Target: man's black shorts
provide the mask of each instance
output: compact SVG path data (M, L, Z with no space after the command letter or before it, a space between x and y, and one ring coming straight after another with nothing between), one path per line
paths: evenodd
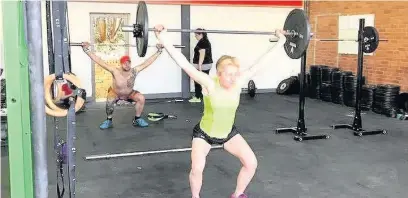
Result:
M233 137L239 133L234 124L231 130L231 131L226 138L221 138L223 139L211 137L206 134L200 127L200 124L197 124L194 128L192 138L199 138L204 139L207 143L211 145L215 144L219 144L220 145L224 144L228 141Z

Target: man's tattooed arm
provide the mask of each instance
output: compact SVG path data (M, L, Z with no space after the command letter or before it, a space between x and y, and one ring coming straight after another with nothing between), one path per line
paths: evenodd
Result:
M145 69L149 66L153 64L153 63L159 56L162 52L161 47L156 53L151 56L143 63L135 67L134 70L137 70L135 71L139 72Z

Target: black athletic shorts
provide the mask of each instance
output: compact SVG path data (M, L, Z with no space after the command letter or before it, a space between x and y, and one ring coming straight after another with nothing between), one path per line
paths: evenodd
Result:
M216 144L222 145L223 144L230 140L233 137L239 133L235 126L236 125L233 125L231 131L226 138L216 138L208 136L200 127L200 124L197 124L194 128L192 138L199 138L204 139L207 143L211 145Z

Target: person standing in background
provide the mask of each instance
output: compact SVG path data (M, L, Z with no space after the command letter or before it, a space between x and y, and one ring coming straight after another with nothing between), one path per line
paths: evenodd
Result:
M207 36L207 33L203 32L197 32L196 34L195 32L195 37L198 41L194 49L193 63L196 68L200 71L205 72L203 73L209 74L210 70L211 70L213 61L212 56L212 51L211 44ZM201 85L196 82L194 82L195 88L195 95L191 100L190 98L189 102L201 102L202 97L203 99L202 89ZM199 28L196 30L203 30L205 29Z

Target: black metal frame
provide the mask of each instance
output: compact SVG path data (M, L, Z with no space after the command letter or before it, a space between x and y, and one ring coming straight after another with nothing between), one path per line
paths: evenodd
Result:
M53 38L52 27L52 23L51 8L50 1L46 1L46 18L47 36L48 56L49 70L49 74L51 74L55 73L55 67L54 62L55 64L54 57L54 53Z
M56 80L63 80L63 73L70 73L69 55L68 25L67 18L67 1L58 1L54 0L56 1L51 1L51 5L52 27L53 44L54 54L54 58L55 62L54 69L56 76ZM46 20L49 20L48 16Z
M69 39L67 1L60 1L52 0L50 1L46 1L47 23L47 37L48 47L49 69L50 74L56 73L56 81L65 81L62 74L71 73L71 65ZM57 197L62 198L64 195L65 190L64 173L64 164L66 164L66 171L68 178L68 193L70 198L75 198L75 184L76 180L75 167L75 157L76 149L75 147L76 131L75 97L85 97L82 95L84 90L77 89L74 96L69 99L69 107L67 115L67 121L66 142L58 135L58 118L54 118L54 148L56 156L57 174ZM62 190L59 188L61 184Z
M75 146L76 132L76 121L75 106L75 102L73 98L71 96L70 101L70 105L67 116L67 148L66 152L67 154L67 162L69 186L69 192L70 198L75 198L75 187L76 182L75 165L76 150Z
M304 114L305 96L304 89L305 91L306 77L306 51L303 56L301 58L301 72L299 76L300 77L299 104L299 112L297 124L297 127L284 128L280 128L276 129L276 134L282 133L286 133L290 132L295 134L294 139L294 140L299 141L307 140L328 139L329 135L324 134L316 135L308 135L307 130L305 126Z
M371 135L382 134L386 134L387 132L386 130L382 129L367 131L362 128L361 107L361 100L362 82L364 54L363 47L364 49L364 35L365 19L360 19L359 21L358 40L358 66L357 77L355 111L353 123L352 125L348 124L340 124L332 125L333 130L334 129L349 129L354 131L354 135L356 136Z

